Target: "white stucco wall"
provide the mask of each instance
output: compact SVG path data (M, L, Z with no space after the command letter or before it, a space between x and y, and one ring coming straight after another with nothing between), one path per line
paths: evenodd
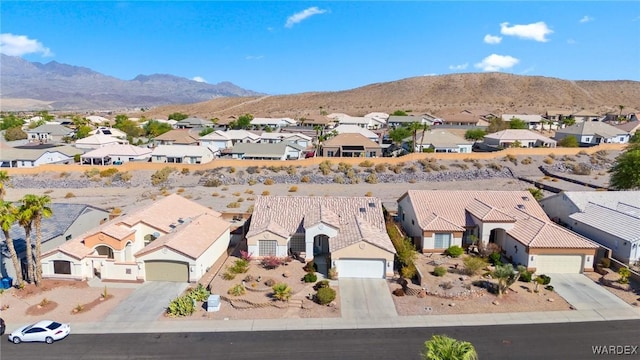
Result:
M546 198L541 200L539 203L547 215L551 219L558 219L567 224L570 220L568 216L576 212L579 212L579 210L567 196L561 193Z
M329 237L333 237L338 234L338 230L331 226L323 223L319 223L306 229L305 235L306 255L307 260L313 259L314 253L314 238L318 235L326 235Z
M336 268L336 261L342 259L381 259L385 260L385 273L388 278L394 275L393 265L394 261L394 254L386 250L369 243L364 242L360 242L336 251L331 254L331 258L332 262L331 267Z
M42 258L41 261L43 272L43 277L61 278L78 279L83 279L87 278L87 273L92 273L86 269L87 267L82 261L74 258L64 253L57 251L59 252L52 253L47 256ZM71 275L63 274L54 274L54 261L69 261L71 264Z
M230 233L228 229L217 239L213 243L202 255L195 260L195 267L194 278L189 277L191 281L198 281L206 272L208 268L212 266L215 262L223 256L226 256L227 250L229 246L230 240Z

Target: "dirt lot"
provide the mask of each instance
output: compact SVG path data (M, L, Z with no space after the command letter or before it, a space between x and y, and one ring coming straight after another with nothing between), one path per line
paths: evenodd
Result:
M399 315L426 315L463 314L501 312L525 312L569 310L571 306L555 292L544 290L541 285L538 293L533 292L535 284L531 283L517 282L512 285L507 293L500 297L483 288L473 285L474 281L485 280L495 283L496 280L486 279L478 275L469 277L461 273L463 267L461 258L451 258L438 254L429 255L421 254L416 263L423 275L422 287L426 288L429 293L436 293L440 295L427 295L424 299L414 295L392 296ZM446 275L439 277L433 275L433 269L438 265L446 267L448 271ZM397 281L389 281L390 292L401 287ZM447 290L442 286L446 283L451 283L451 288ZM420 288L414 284L413 288Z

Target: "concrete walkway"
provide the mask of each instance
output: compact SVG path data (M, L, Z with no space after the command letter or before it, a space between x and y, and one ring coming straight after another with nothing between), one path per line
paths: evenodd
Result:
M397 314L386 279L343 278L338 280L339 284L340 294L341 313L343 318L348 319L387 319L397 317Z
M578 310L602 310L625 309L631 309L631 306L587 277L581 274L549 274L551 280L551 284L556 292L575 308Z

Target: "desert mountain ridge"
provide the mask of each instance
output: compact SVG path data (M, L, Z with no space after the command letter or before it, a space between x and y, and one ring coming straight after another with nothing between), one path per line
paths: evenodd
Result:
M194 104L161 106L136 115L160 118L166 118L170 113L179 112L203 118L222 118L248 113L258 117L311 117L337 112L359 117L375 111L391 113L397 110L403 110L411 113L452 114L463 110L482 111L495 114L510 113L543 114L550 109L561 109L573 111L587 110L601 113L612 112L619 113L621 104L626 112L640 110L640 82L625 80L603 81L573 81L546 77L517 75L502 73L467 73L446 75L413 77L390 82L372 84L350 90L331 92L312 92L289 95L225 98L219 98Z

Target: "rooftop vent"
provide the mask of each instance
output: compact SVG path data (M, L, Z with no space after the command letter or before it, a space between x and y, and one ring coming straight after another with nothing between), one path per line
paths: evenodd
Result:
M363 213L367 210L363 207L362 207L358 209L360 210L359 211L362 213Z
M525 208L525 206L521 204L519 204L517 205L518 209L524 210Z
M374 208L375 207L375 203L374 202L370 202L368 203L369 207Z
M525 201L529 201L529 198L526 196L522 196L522 199Z

